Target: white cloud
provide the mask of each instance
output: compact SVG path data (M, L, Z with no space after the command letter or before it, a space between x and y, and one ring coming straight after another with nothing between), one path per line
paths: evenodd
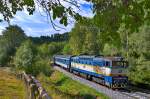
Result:
M40 19L42 18L39 18L39 16L36 12L34 15L27 15L29 14L25 12L27 11L21 11L23 12L18 12L15 16L11 21L12 24L13 22L13 24L18 22L25 23L32 23L30 22L37 24L41 24L46 22Z
M0 35L2 35L2 31L4 31L0 29Z
M4 28L8 26L8 23L6 22L0 22L0 35L2 35L2 31L6 29Z
M67 27L63 26L64 25L59 24L59 19L54 20L55 24L56 24L61 27L66 28L64 29L60 29L60 31L55 31L52 26L50 22L49 24L47 21L47 17L46 19L45 14L41 7L37 7L37 4L36 6L36 10L33 15L28 15L28 12L25 10L21 12L17 12L17 13L13 19L11 20L11 24L16 24L20 26L21 26L22 29L26 31L24 32L29 36L33 36L50 35L56 33L62 33L71 31L71 30L74 26L75 21L71 16L68 21L69 23ZM73 10L82 15L88 17L93 17L92 9L83 7L85 5L92 5L91 2L87 2L83 0L76 0L78 3L80 7L80 11L77 7L71 5L71 4L66 2L62 0L60 0L62 5L63 4L66 7L70 7L70 5L73 9ZM0 23L0 34L3 28L4 30L6 26L8 26L5 22L1 22L3 23ZM0 15L0 18L2 18L2 15ZM44 16L41 16L40 13L43 15L44 15Z
M86 0L78 0L76 1L80 4L91 4L91 2L87 2Z

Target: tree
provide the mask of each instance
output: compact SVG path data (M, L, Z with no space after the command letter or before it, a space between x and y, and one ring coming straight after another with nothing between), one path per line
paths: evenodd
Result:
M72 54L72 51L69 44L66 44L63 49L63 54L70 55Z
M51 48L50 50L48 44L43 44L38 46L37 45L38 55L39 53L41 57L45 58L49 58Z
M6 41L7 39L8 44L14 48L19 46L22 42L23 41L25 40L26 36L24 32L19 26L15 25L11 25L5 28L7 29L2 32L2 36Z
M121 54L120 50L115 46L112 44L106 44L104 45L103 54L106 56L113 56Z
M65 33L61 34L54 34L50 36L46 36L34 37L29 37L31 41L32 40L33 43L36 44L41 44L53 42L61 42L68 41L69 37L69 34L68 33Z
M85 53L86 53L90 55L96 55L99 51L98 45L97 42L97 33L94 31L95 32L87 31L86 31L85 35L86 33L84 42L82 46L83 49L82 52Z
M85 36L85 29L82 29L81 26L83 26L79 23L78 22L75 26L75 27L70 34L70 38L69 45L72 51L72 54L78 55L78 54L82 53L82 46L84 42Z
M18 26L14 25L14 26L5 27L7 28L3 31L2 32L2 36L0 38L0 47L1 45L0 50L0 64L2 65L6 65L11 58L15 53L16 48L20 46L21 43L25 40L26 36L24 33L24 31Z
M52 56L55 54L62 54L62 51L66 43L64 42L59 42L55 43L57 42L53 42L49 44L48 47L49 51L49 55Z
M19 48L18 48L15 56L13 60L14 66L15 64L16 69L23 70L27 73L36 76L40 73L42 72L43 73L48 76L50 74L51 70L49 64L49 54L46 55L47 51L46 53L43 51L48 50L48 47L44 45L41 45L41 47L34 46L32 42L30 40L26 40L28 41L23 42Z
M9 49L6 47L8 47L6 43L3 39L0 39L0 66L4 66L7 62L8 61L8 57L9 57L7 49Z
M150 28L145 22L145 25L144 25L139 29L140 31L136 33L133 33L129 38L129 60L130 64L129 69L129 77L134 83L139 84L146 84L150 86L150 74L149 76L150 69L149 64L150 66L150 38L149 40L150 36Z
M95 20L96 24L102 28L100 29L106 30L104 31L109 31L111 33L115 33L121 25L125 25L125 28L130 30L132 34L135 30L136 32L140 26L142 26L145 21L150 21L149 17L150 15L150 10L149 12L150 5L150 1L148 0L89 0L92 1L94 4L93 10L96 12Z
M14 63L17 68L27 70L32 66L34 56L32 48L32 44L31 41L25 41L25 42L21 44L21 45L17 50L16 54L14 58Z

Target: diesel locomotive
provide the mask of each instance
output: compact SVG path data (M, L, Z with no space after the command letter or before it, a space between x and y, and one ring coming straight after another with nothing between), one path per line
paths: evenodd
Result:
M97 56L93 56L81 55L77 56L61 55L56 55L53 57L54 63L54 64L58 65L63 68L67 70L72 73L76 73L86 75L87 79L92 80L96 82L111 88L125 88L128 84L128 78L126 74L127 69L128 65L128 62L126 61L121 57L111 57Z

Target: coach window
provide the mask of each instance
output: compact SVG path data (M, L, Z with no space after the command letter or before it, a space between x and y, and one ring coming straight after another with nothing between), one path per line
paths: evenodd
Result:
M108 61L106 61L105 66L110 66L110 62Z
M87 64L87 61L85 61L85 64Z
M88 66L89 65L89 61L87 61Z
M85 64L85 61L83 61L83 64Z
M91 61L90 63L92 65L93 65Z
M90 65L90 61L88 61L88 65Z

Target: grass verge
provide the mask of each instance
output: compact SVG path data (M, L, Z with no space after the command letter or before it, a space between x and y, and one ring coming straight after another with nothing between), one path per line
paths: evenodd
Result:
M95 90L85 85L78 83L80 82L75 81L70 78L65 76L64 74L60 72L55 70L50 77L47 77L42 74L39 75L38 78L43 86L51 97L53 98L51 99L107 99L109 98L105 95L101 93L99 93Z
M16 78L12 73L5 71L4 70L0 68L0 99L25 99L25 88L23 82L17 79Z

